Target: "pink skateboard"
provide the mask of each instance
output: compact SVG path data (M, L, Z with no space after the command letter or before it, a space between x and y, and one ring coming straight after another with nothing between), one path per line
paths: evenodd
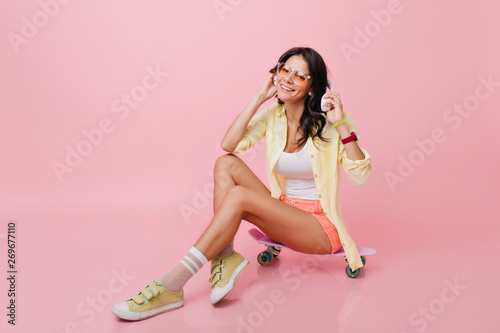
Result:
M257 258L260 265L265 266L269 265L274 257L278 256L282 248L288 248L282 244L275 242L259 230L255 228L253 228L248 231L251 237L258 243L263 244L267 246L267 250L260 253ZM374 249L366 247L357 247L357 248L362 260L364 266L366 262L365 256L375 254L377 251ZM361 268L356 269L355 271L352 271L348 263L347 265L346 270L347 277L354 278L358 277L361 272ZM347 262L343 248L341 248L333 254L329 254L332 256L343 256Z

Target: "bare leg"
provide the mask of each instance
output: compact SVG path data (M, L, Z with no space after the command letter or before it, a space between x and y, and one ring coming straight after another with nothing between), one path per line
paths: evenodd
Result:
M329 238L314 216L296 207L287 204L271 196L269 191L265 186L241 160L233 155L224 155L217 160L214 172L215 176L214 207L215 214L211 222L196 243L183 260L164 276L160 280L164 287L171 292L181 290L186 282L205 264L216 256L231 243L243 219L255 225L272 239L294 250L305 253L326 254L331 252L332 248ZM227 292L221 287L219 291ZM220 300L220 294L219 296L214 302Z
M270 195L270 193L268 189L238 156L230 154L220 156L217 160L214 167L214 198L213 203L214 211L214 215L217 213L222 202L229 190L234 186L239 185L250 188L260 193ZM216 257L223 258L228 257L233 253L234 239L231 239L228 245L217 254Z
M254 224L272 239L300 252L307 253L324 254L331 253L331 244L326 234L318 221L310 214L298 208L291 206L272 197L267 193L258 192L251 188L239 185L234 185L227 192L215 215L210 224L194 246L205 255L208 260L212 259L234 238L242 219Z
M218 158L215 164L214 171L214 214L218 214L222 203L230 190L236 186L245 186L262 195L270 197L270 193L267 188L258 178L239 158L231 154L227 154ZM198 258L192 253L188 253L186 257L177 265L165 275L159 279L167 289L171 291L176 291L181 289L191 276L192 276L205 264L202 262L208 258L203 258L203 254ZM233 236L224 240L224 246L220 247L211 259L216 256L220 258L225 258L233 255Z

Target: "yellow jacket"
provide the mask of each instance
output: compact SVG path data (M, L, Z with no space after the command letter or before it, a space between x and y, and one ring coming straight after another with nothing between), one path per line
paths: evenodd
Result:
M316 137L315 142L320 149L318 151L310 136L307 140L319 199L325 214L337 229L341 243L343 247L352 270L363 267L361 259L355 244L347 232L342 215L339 194L340 172L339 163L343 166L344 170L351 182L355 185L360 186L368 182L371 172L371 157L365 149L360 148L366 158L362 160L351 160L347 158L345 149L337 130L327 123L323 130L322 136L331 142L325 142ZM242 138L232 153L235 154L246 150L266 136L266 166L271 196L277 199L284 193L285 179L277 173L275 166L286 145L287 123L284 104L280 105L276 102L253 116L248 125ZM360 137L349 114L344 110L344 117L351 133L355 132L358 138L358 146Z

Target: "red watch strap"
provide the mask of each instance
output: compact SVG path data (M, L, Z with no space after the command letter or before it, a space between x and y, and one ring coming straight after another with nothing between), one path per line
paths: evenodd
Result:
M357 141L358 139L355 133L353 132L352 131L350 136L346 138L341 140L344 145L352 141Z

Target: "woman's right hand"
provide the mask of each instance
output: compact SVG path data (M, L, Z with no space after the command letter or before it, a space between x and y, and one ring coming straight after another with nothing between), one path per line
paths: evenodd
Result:
M273 85L275 84L273 82L273 77L277 74L273 73L270 73L263 84L259 90L257 94L262 101L263 102L267 101L269 99L274 96L277 92L277 87Z

